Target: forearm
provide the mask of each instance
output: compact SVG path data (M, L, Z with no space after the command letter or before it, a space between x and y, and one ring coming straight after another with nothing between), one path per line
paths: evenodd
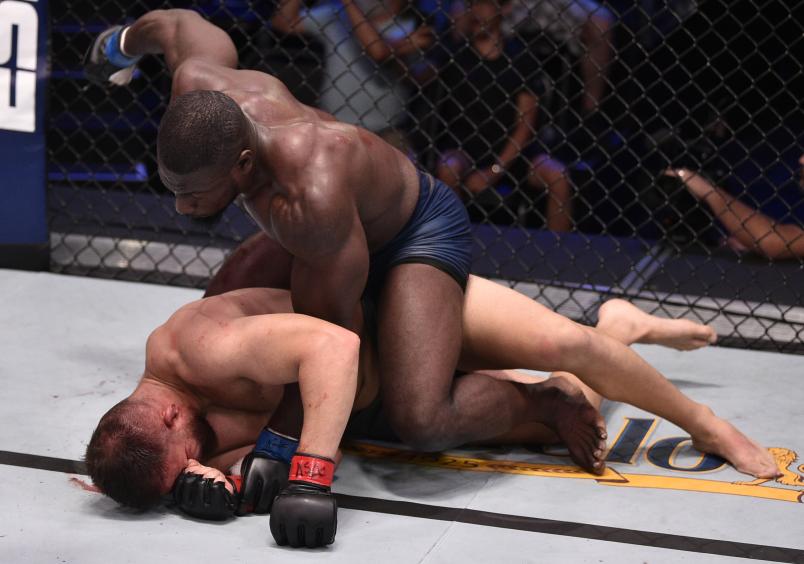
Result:
M291 284L291 298L295 312L324 320L349 330L357 335L361 334L363 327L363 317L362 306L359 300L352 296L335 293L330 294L337 298L329 299L322 293L308 300L304 297L299 289Z
M352 25L354 37L358 40L368 55L377 62L383 62L393 54L387 43L383 39L353 0L344 0L343 4Z
M713 187L712 191L704 198L704 202L709 206L713 213L731 235L746 247L753 248L772 258L783 258L792 254L791 246L794 240L789 240L786 236L790 230L787 226L777 225L772 219L734 197L721 188Z
M364 248L352 252L346 252L334 255L333 260L319 266L312 266L299 257L294 258L291 280L291 297L294 311L324 320L348 329L359 335L362 328L362 309L360 301L366 284L368 273L368 250Z
M319 341L310 343L311 350L317 351L301 363L299 370L299 385L303 410L303 422L298 451L335 459L338 447L353 407L356 391L360 339L351 332L340 330L322 337Z
M523 121L519 123L512 134L508 139L498 157L498 164L504 168L509 166L523 150L529 142L532 136L532 129L530 124Z
M302 0L283 0L280 4L271 20L271 25L274 29L283 33L301 33L302 27L300 15L300 11Z
M501 166L506 167L510 165L529 143L533 136L537 116L538 98L530 93L521 93L517 98L517 110L519 114L519 118L511 133L498 158L498 162Z

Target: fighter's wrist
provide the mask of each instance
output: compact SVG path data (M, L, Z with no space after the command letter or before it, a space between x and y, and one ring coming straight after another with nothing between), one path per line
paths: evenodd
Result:
M298 439L280 433L266 426L259 435L253 452L261 454L273 459L281 461L290 464L293 457L298 447Z
M291 462L289 476L289 481L293 482L309 484L330 488L334 478L335 462L329 458L306 453L296 453Z
M113 65L120 68L125 68L133 65L137 63L141 57L128 55L123 48L123 39L129 27L123 27L112 33L107 40L104 48L104 52L108 61Z

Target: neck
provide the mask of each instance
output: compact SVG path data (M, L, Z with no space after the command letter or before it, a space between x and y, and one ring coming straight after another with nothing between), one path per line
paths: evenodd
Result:
M249 135L250 145L254 154L254 171L252 180L239 192L247 197L257 188L266 184L273 176L269 163L265 162L263 155L265 154L265 148L271 144L270 132L256 123L252 120L248 118L249 126Z
M192 412L199 413L206 410L207 404L203 399L179 381L169 381L158 378L151 374L146 372L136 389L131 395L131 399L145 399L156 402L168 404L173 403L179 405Z

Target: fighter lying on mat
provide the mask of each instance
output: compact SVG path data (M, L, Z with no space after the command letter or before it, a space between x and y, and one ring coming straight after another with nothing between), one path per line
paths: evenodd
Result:
M375 351L368 336L361 341L359 360L355 335L321 320L292 313L288 291L253 287L203 299L182 307L147 339L145 373L134 393L103 416L88 446L86 460L93 481L104 492L124 504L142 506L155 503L176 484L175 497L180 507L194 516L219 518L253 509L261 513L273 507L270 529L280 544L319 546L333 541L337 508L329 492L333 463L308 459L299 452L312 451L334 459L353 399L356 413L372 404L380 388ZM553 334L576 324L510 289L472 276L467 289L460 369L485 370L486 377L537 380L499 367L540 368L554 364ZM689 432L697 449L721 455L741 471L757 476L774 476L778 473L771 455L702 405L690 400L660 375L648 378L617 372L586 382L606 398L628 402L667 419ZM540 407L534 420L543 423L517 427L494 442L542 443L562 440L576 459L589 469L602 458L605 442L604 424L596 409L601 398L569 374L560 374L527 388ZM576 326L590 333L605 332L624 343L651 342L689 350L714 341L712 329L686 320L663 320L643 313L624 301L614 300L602 306L597 330ZM270 420L285 427L260 430L281 396L280 386L298 379L305 419L299 442L284 433L296 433L302 415L286 400ZM222 472L244 454L241 485L224 482ZM324 475L295 475L296 466L312 463L322 470ZM306 526L305 534L296 536L300 522Z

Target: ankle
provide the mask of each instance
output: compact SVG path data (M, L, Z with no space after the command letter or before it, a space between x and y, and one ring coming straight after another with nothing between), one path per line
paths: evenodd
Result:
M720 421L711 408L703 404L696 404L695 410L690 425L689 432L692 438L705 441L713 438L715 434L714 425Z

